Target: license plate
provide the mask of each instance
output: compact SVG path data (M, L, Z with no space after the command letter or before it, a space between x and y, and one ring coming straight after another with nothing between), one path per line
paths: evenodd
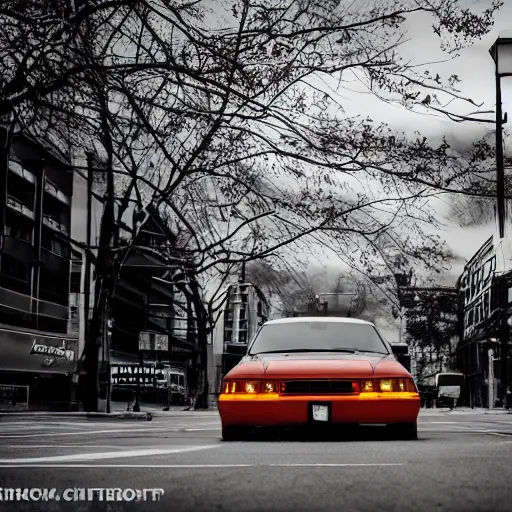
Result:
M314 421L320 421L327 422L328 420L328 406L326 405L312 405L312 416Z

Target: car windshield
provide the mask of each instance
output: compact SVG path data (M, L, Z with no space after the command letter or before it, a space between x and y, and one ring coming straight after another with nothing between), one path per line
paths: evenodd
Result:
M306 321L264 325L251 344L248 355L282 352L309 352L317 350L324 352L329 351L338 352L349 351L371 352L383 354L389 354L388 349L377 331L372 325L346 322L331 322Z

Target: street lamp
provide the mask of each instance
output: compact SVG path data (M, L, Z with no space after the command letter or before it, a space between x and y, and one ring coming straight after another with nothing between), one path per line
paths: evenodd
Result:
M504 238L505 214L505 181L504 166L502 127L506 122L506 114L504 120L502 112L501 85L501 77L512 76L512 31L505 33L501 33L489 51L494 61L495 65L496 101L496 160L497 182L497 210L499 234L500 239Z
M501 91L501 79L508 76L512 76L512 31L500 33L497 39L489 51L495 63L496 109L496 168L497 190L497 214L499 239L503 240L505 233L506 212L505 203L505 181L502 126L507 122L507 116L503 117ZM508 389L508 352L509 326L506 320L508 305L508 301L506 297L507 286L506 279L498 279L497 285L501 308L498 327L501 350L501 377L503 392Z

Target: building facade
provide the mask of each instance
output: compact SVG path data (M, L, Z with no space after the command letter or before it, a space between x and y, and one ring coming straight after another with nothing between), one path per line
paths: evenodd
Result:
M161 389L166 387L158 375L165 375L172 370L173 375L182 376L181 381L186 382L186 370L192 363L192 358L198 342L194 327L191 323L194 317L191 302L181 289L188 282L176 283L172 275L180 268L168 264L173 249L163 247L172 247L174 240L157 212L151 211L142 229L136 233L135 240L125 257L111 302L110 313L111 327L109 335L110 365L141 366L153 368L150 379L143 388L146 399L151 401L162 399ZM136 378L124 383L113 382L113 397L135 393L139 384ZM124 231L127 235L130 228L126 226Z
M508 346L510 342L510 324L512 300L510 247L507 238L500 241L494 236L489 238L466 265L463 274L459 277L458 285L463 311L463 331L457 348L459 367L466 377L463 393L464 402L473 407L485 407L494 406L502 400L506 390L508 379L512 369L510 362Z
M219 393L224 376L240 361L247 351L248 345L262 324L269 318L270 308L268 301L261 289L253 284L241 281L228 286L225 291L225 300L223 310L214 328L212 335L211 353L209 365L209 385L210 395L212 399Z
M4 402L0 407L8 408L9 385L24 400L13 399L17 408L68 408L74 400L74 375L78 353L78 339L69 321L69 299L71 284L72 250L69 240L73 191L73 175L71 167L64 156L49 150L28 137L14 137L0 164L1 183L0 216L1 241L0 252L0 383L3 389ZM5 132L2 136L5 144Z

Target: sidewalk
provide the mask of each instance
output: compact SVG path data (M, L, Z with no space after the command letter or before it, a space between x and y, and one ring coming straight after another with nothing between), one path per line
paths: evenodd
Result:
M178 406L171 406L168 411L164 411L164 404L159 404L140 402L139 404L141 413L148 413L155 417L161 418L166 417L180 415L200 415L198 414L215 415L219 413L216 407L211 407L208 409L203 409L189 410L187 406L182 405ZM111 409L112 413L117 413L126 412L128 404L132 408L132 403L122 402L111 402Z
M438 414L442 413L457 414L459 413L464 414L482 414L501 415L512 414L511 412L509 412L502 408L492 409L490 410L486 408L458 407L452 410L448 408L424 408L420 409L420 414Z

